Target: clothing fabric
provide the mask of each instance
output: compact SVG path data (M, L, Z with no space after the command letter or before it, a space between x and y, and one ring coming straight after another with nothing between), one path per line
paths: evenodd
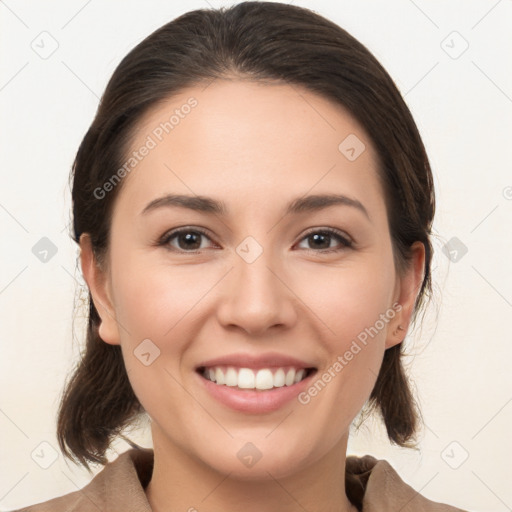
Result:
M154 453L152 448L132 448L118 456L114 461L110 462L82 489L54 499L13 511L16 512L152 512L144 490L150 481L153 469ZM366 455L362 457L347 456L345 485L347 498L362 512L468 512L449 505L432 501L422 496L402 480L392 466L385 460Z

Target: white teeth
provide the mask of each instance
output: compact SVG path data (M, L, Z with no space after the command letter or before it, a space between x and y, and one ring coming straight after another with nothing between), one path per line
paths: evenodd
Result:
M304 369L301 369L296 373L295 377L294 382L297 383L301 381L305 373L305 371Z
M217 384L225 384L225 380L223 371L219 368L216 368L215 373L215 380Z
M295 371L294 369L290 369L287 373L285 379L285 385L288 386L292 385L294 382L295 375Z
M276 387L283 387L285 384L285 374L283 369L279 368L276 372L273 377L273 385Z
M238 373L238 387L245 389L255 389L255 377L254 373L251 369L245 368L241 368Z
M294 368L279 368L273 372L270 368L260 369L256 371L248 368L220 367L208 368L203 371L203 376L209 380L219 385L223 385L245 389L251 389L266 390L279 387L290 386L303 380L306 375L306 370L302 368L298 370Z
M268 369L262 369L257 372L256 377L256 381L255 385L256 389L270 389L274 386L273 381L273 377L272 372Z
M225 385L234 387L238 385L238 380L237 373L234 369L230 367L225 374Z

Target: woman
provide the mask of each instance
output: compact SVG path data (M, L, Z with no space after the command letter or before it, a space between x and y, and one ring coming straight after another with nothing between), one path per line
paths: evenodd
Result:
M91 294L86 350L63 395L58 418L58 438L63 454L87 467L92 462L107 465L84 489L25 510L95 510L152 511L185 510L431 511L461 510L427 500L404 482L387 461L346 455L350 424L362 409L380 411L391 442L412 447L420 418L401 363L401 344L430 290L432 250L430 233L434 212L434 186L427 156L411 114L387 73L365 47L338 26L304 8L268 2L246 2L228 9L191 11L152 33L123 59L108 84L96 116L77 153L73 169L74 240L80 245L82 271ZM114 438L143 414L150 416L153 450L134 447L109 464L104 454Z

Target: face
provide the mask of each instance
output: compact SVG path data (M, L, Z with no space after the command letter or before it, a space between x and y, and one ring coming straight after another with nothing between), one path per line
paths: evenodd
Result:
M378 178L376 154L365 132L342 107L296 86L218 80L209 85L190 88L150 111L139 125L128 156L135 158L115 202L107 266L102 273L93 269L87 245L83 245L82 266L102 321L99 334L106 343L120 344L128 374L135 393L152 420L153 442L161 449L239 478L283 477L327 458L344 456L349 426L367 399L376 380L385 349L403 340L421 276L422 254L410 274L396 275L383 191ZM337 201L314 200L310 196L339 196ZM178 201L164 196L188 196ZM393 333L400 323L404 330Z

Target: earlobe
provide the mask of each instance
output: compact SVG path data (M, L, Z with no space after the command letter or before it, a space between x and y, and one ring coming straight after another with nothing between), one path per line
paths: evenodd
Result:
M99 327L99 334L102 340L109 344L116 345L120 344L118 324L115 317L115 313L108 284L108 276L105 270L101 269L93 251L90 237L88 233L83 233L80 237L80 260L83 275L88 287L95 307L101 319Z
M411 246L412 256L408 268L403 276L397 277L397 283L396 302L400 304L400 309L389 325L386 341L386 349L403 342L409 328L416 300L423 281L425 268L425 247L423 243L418 241Z

